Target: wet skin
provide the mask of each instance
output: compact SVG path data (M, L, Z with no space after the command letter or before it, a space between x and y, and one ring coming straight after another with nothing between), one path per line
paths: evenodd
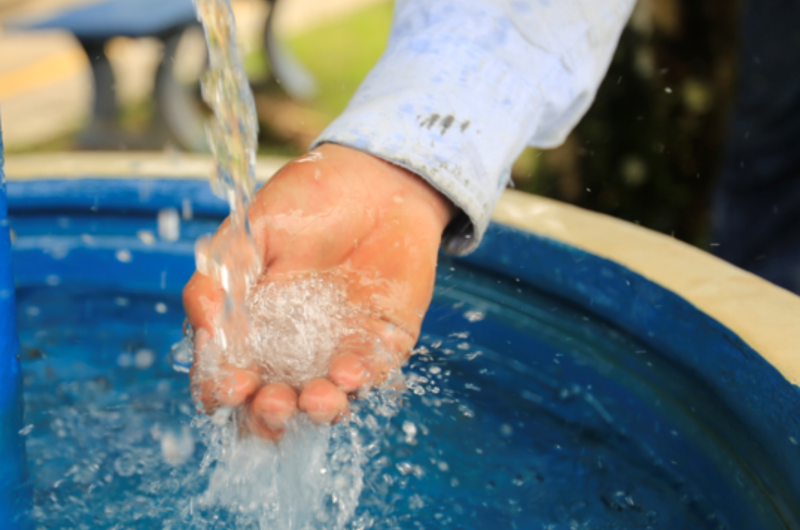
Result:
M310 380L300 388L280 382L264 383L265 375L255 366L245 369L222 365L223 375L212 380L199 375L204 372L197 361L192 368L192 386L207 414L221 406L242 408L242 430L266 439L279 440L287 421L300 410L318 423L334 422L348 412L348 395L384 381L388 374L407 360L418 337L422 320L432 298L437 256L443 230L457 212L451 203L422 179L408 171L360 151L328 143L285 166L257 192L248 213L263 269L259 282L282 281L314 272L341 278L349 306L360 308L350 325L361 331L342 340L331 362L327 377ZM184 306L196 335L197 351L213 335L213 322L222 307L224 291L212 278L196 272L183 291ZM215 237L225 230L224 223Z

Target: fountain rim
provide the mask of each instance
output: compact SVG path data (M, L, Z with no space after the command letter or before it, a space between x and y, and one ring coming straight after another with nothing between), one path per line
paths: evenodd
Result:
M738 336L794 385L800 385L800 357L796 354L800 339L800 297L732 265L702 250L638 225L553 200L513 190L506 190L498 202L492 221L561 243L620 265L682 298ZM205 179L212 169L214 161L210 155L154 152L121 153L115 152L94 153L62 153L6 155L5 166L6 180L14 182L86 178ZM259 181L266 181L290 159L279 157L259 157L255 174Z

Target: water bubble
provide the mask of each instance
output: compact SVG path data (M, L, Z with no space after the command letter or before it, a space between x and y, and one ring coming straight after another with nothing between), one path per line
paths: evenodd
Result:
M49 254L56 260L61 260L65 258L69 253L69 247L62 245L57 245L49 250Z
M127 307L130 303L129 299L125 297L116 297L115 300L115 304L121 307Z
M134 362L133 356L128 353L123 353L118 356L117 361L118 366L125 368L132 366Z
M55 286L59 285L61 280L59 276L58 275L50 274L52 275L48 275L45 279L45 283L49 286Z
M166 313L168 309L166 304L162 302L157 302L155 305L155 311L160 314L164 314Z
M166 208L159 211L157 219L158 233L159 237L163 240L173 242L178 240L180 236L180 217L176 208ZM189 210L191 213L191 203L189 203Z
M464 358L468 361L472 361L482 354L482 351L477 351L465 355Z
M419 494L414 494L409 497L408 503L409 501L409 507L413 510L419 510L424 508L425 504L422 498Z
M511 425L507 423L503 423L500 428L500 431L503 436L508 437L512 436L514 431L512 426Z
M193 350L193 340L189 337L184 337L184 339L174 345L170 351L170 362L174 370L184 373L188 373L193 362L194 353Z
M181 213L183 220L191 220L193 217L193 209L192 202L189 198L182 199L182 211Z
M182 426L181 430L177 433L170 431L161 436L160 442L162 455L164 461L173 466L178 466L186 463L194 453L195 447L195 442L191 431L188 426Z
M28 316L32 317L36 317L40 315L41 311L39 307L30 305L25 308L25 312Z
M29 424L22 429L18 431L18 434L22 436L26 436L33 430L34 426L33 424Z
M136 456L133 452L129 452L120 456L114 461L113 466L118 475L125 477L131 477L139 471L140 465L137 461Z
M137 369L146 369L153 365L155 359L155 355L153 351L148 349L141 349L136 352L134 359L134 364Z
M149 230L138 230L137 235L138 239L147 245L151 245L155 243L156 239L154 234Z
M481 321L485 318L485 314L480 311L467 311L464 315L465 319L472 323L476 322Z
M132 255L130 251L126 249L120 249L114 254L117 260L123 263L130 263L132 260Z
M405 443L412 444L416 442L415 438L417 434L417 429L416 425L412 422L408 421L404 421L402 425L402 429L405 434Z

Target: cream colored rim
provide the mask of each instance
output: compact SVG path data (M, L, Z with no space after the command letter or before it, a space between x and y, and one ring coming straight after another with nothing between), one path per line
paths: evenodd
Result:
M214 169L213 158L209 155L202 155L173 152L96 152L92 153L51 153L16 155L7 155L5 167L6 177L11 180L32 180L44 178L63 179L86 178L117 178L124 177L159 178L206 179ZM281 157L259 157L256 168L256 178L260 181L266 181L291 159Z
M695 248L663 235L620 220L547 199L507 189L497 206L493 219L497 222L550 238L618 263L677 294L730 329L757 351L793 384L800 384L800 297ZM154 153L120 153L74 154L11 155L6 160L6 175L9 180L23 180L40 178L117 177L205 178L212 170L213 162L210 156ZM261 158L258 164L258 180L266 180L289 160L278 158Z

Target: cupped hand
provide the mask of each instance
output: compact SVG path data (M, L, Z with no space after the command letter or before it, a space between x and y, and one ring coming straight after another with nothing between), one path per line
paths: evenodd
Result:
M328 367L327 376L308 380L301 384L268 380L258 364L245 369L227 364L220 365L221 376L212 380L200 376L199 356L192 368L193 388L207 414L221 406L241 408L242 430L273 441L280 437L288 420L299 411L320 423L334 422L348 411L348 395L378 383L407 360L419 334L421 323L432 297L438 249L443 231L456 211L452 204L417 175L358 150L328 143L285 166L257 192L249 210L250 224L263 269L258 283L285 282L321 273L339 278L357 278L342 284L347 305L358 310L354 322L360 332L342 339ZM185 309L196 335L196 351L212 338L215 320L223 307L224 290L209 277L196 271L183 292ZM282 356L280 350L264 354Z

